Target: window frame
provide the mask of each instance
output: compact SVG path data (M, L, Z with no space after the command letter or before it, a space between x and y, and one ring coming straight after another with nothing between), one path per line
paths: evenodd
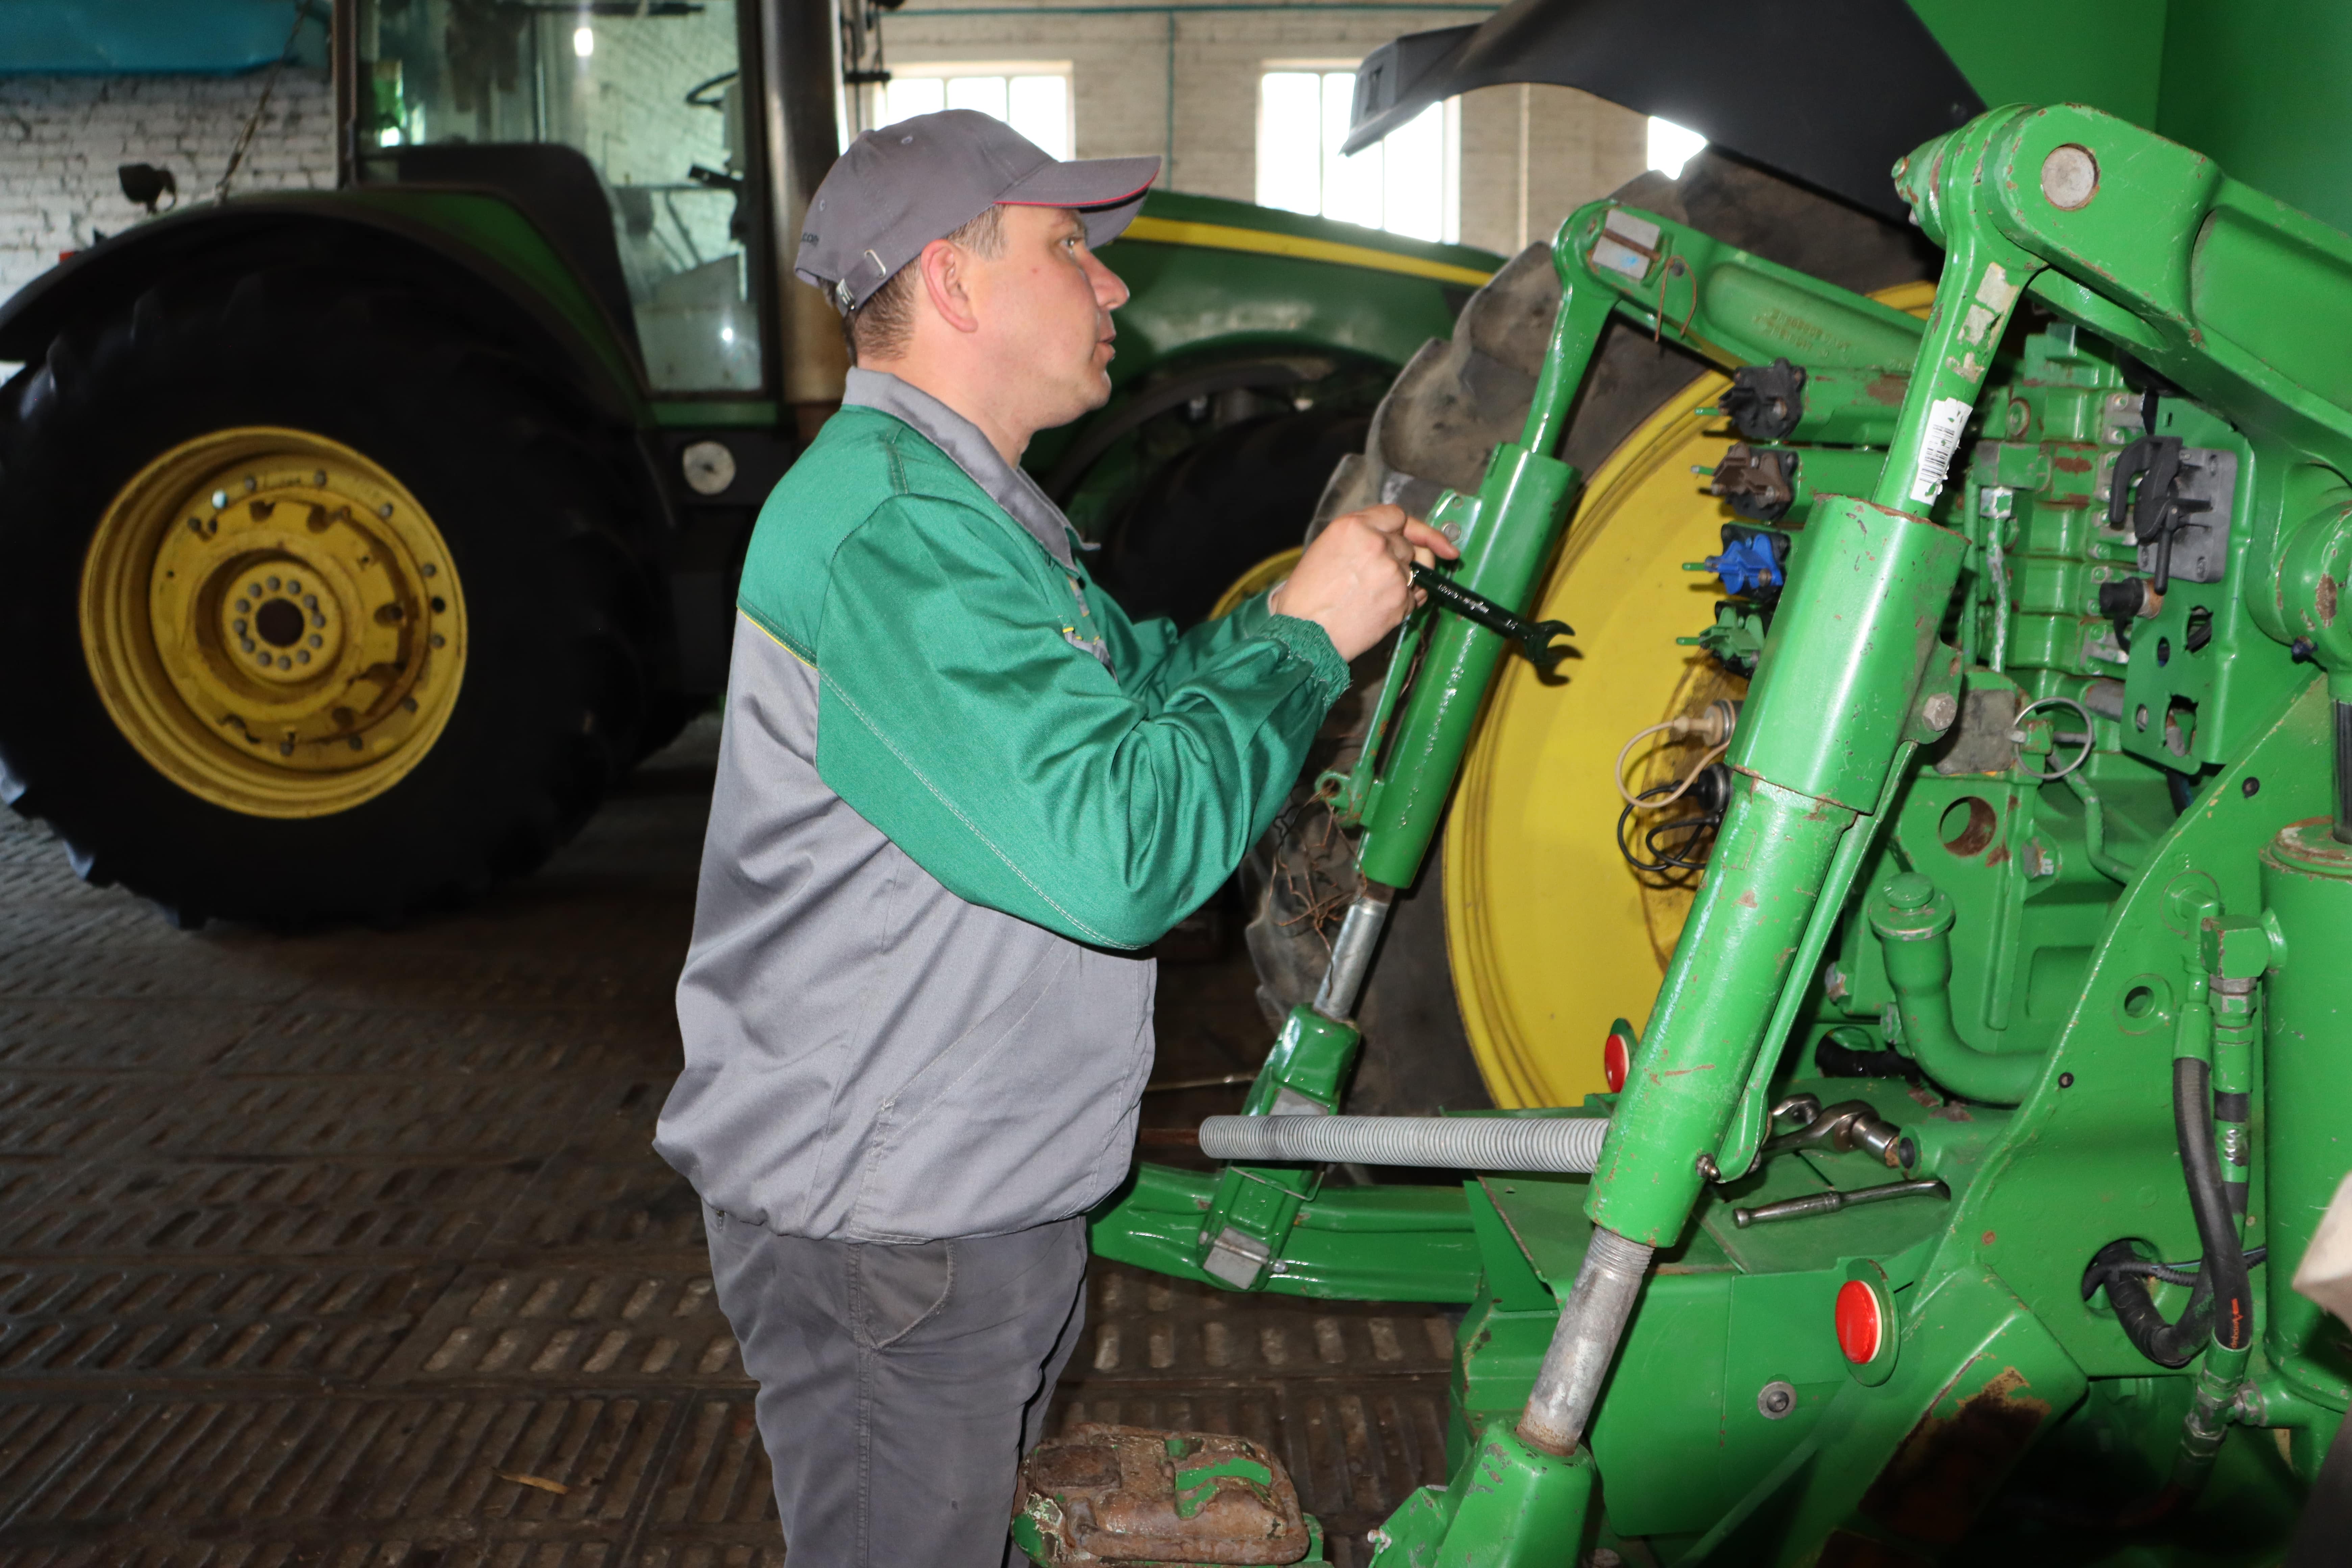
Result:
M1463 163L1461 100L1458 95L1442 100L1441 180L1438 234L1433 240L1381 225L1372 226L1373 231L1428 243L1460 244ZM1253 155L1254 197L1264 205L1264 166L1269 144L1265 125L1265 78L1276 73L1356 76L1360 60L1326 57L1287 57L1261 59L1257 70L1256 115ZM1345 224L1353 220L1331 216L1324 210L1329 200L1322 177L1329 153L1321 143L1319 136L1315 153L1318 211L1306 215Z
M1058 156L1077 157L1075 62L1068 59L1023 59L984 58L968 60L924 60L908 63L892 62L888 68L893 81L903 79L938 79L943 82L963 78L1004 78L1009 85L1013 77L1058 77L1065 82L1065 153ZM886 124L887 84L875 84L866 89L867 123L877 129Z

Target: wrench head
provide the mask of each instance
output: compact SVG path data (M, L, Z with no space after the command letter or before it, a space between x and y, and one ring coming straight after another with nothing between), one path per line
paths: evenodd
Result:
M1522 637L1522 649L1544 677L1550 677L1568 650L1564 639L1573 635L1572 628L1563 622L1549 620L1528 626Z

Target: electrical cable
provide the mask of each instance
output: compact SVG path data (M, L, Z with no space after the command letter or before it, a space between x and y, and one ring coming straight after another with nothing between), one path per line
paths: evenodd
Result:
M2202 1258L2192 1258L2176 1264L2132 1258L2095 1268L2085 1282L2105 1283L2115 1278L2148 1278L2177 1286L2192 1286L2202 1265ZM2260 1246L2244 1250L2243 1260L2248 1268L2259 1266L2266 1260L2268 1247Z
M1676 720L1650 726L1637 732L1621 748L1612 774L1622 798L1633 809L1656 810L1678 801L1706 771L1728 751L1728 739L1709 748L1670 795L1652 803L1644 804L1654 790L1645 790L1638 796L1628 790L1623 781L1625 760L1634 745L1647 736L1669 730L1678 724L1687 724L1687 721Z
M1667 877L1671 885L1681 885L1677 872L1704 870L1706 862L1703 856L1693 858L1702 835L1720 826L1723 817L1720 809L1649 827L1643 836L1643 846L1653 858L1644 861L1627 838L1634 810L1647 807L1647 796L1663 794L1668 786L1661 784L1643 791L1643 799L1622 808L1616 829L1616 843L1622 858L1637 872ZM1659 837L1674 831L1686 831L1690 837L1670 850L1660 846Z
M2253 1319L2248 1268L2251 1256L2239 1250L2235 1222L2223 1183L2213 1133L2210 1065L2190 1056L2175 1059L2173 1095L2177 1141L2203 1254L2191 1285L2191 1295L2178 1321L2168 1321L2153 1300L2141 1270L2120 1266L2141 1263L2126 1240L2111 1243L2095 1254L2083 1281L2084 1297L2104 1283L2121 1328L2137 1350L2159 1365L2177 1369L2195 1359L2211 1337L2236 1350L2249 1343Z

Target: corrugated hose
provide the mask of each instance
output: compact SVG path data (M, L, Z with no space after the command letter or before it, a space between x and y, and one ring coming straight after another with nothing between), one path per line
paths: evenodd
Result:
M1387 1117L1270 1115L1210 1117L1200 1125L1200 1147L1212 1159L1242 1163L1311 1163L1551 1173L1590 1173L1595 1167L1610 1122L1598 1117Z

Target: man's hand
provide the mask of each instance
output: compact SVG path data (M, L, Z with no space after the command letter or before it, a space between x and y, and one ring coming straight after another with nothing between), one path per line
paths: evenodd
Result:
M1268 606L1274 613L1314 621L1324 627L1343 659L1351 660L1374 646L1426 596L1411 585L1410 570L1414 563L1431 565L1438 556L1454 560L1460 552L1444 536L1392 504L1383 504L1335 519L1309 545L1289 578L1269 595Z

